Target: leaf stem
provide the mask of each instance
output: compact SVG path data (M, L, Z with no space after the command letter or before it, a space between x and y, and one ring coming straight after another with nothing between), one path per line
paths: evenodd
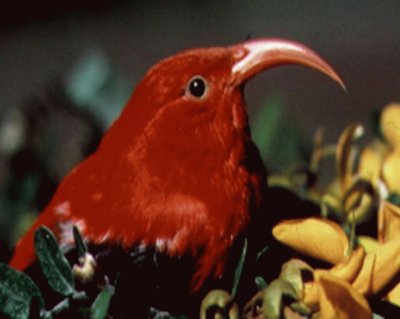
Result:
M65 299L61 301L61 302L57 304L49 311L52 315L54 314L58 314L65 310L69 308L70 304L70 302L69 298L65 298Z

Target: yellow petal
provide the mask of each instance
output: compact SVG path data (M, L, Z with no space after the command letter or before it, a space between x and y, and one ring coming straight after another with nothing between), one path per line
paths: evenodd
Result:
M382 155L377 151L371 147L367 147L360 153L360 161L358 165L358 174L360 178L370 181L372 185L377 186L381 172L382 162Z
M317 270L319 275L324 272L328 272L338 278L344 281L351 283L355 279L363 264L363 260L365 256L365 252L363 247L359 247L353 251L351 255L335 266L329 270ZM302 300L306 306L310 309L314 311L318 310L318 308L320 293L318 284L315 280L314 282L308 282L304 284L303 294L304 296Z
M304 284L304 296L302 301L310 310L314 312L318 310L319 308L320 291L318 282L314 281L315 282L309 282ZM323 270L319 270L319 272L325 271L327 272L329 271Z
M349 185L354 174L353 175L354 154L353 141L358 138L363 134L363 128L361 124L357 123L353 123L346 128L341 135L338 142L336 154L336 165L337 171L339 178L342 192L345 192Z
M378 238L379 242L383 243L388 241L394 239L400 235L400 207L392 204L386 201L382 201L378 213Z
M363 247L367 254L375 251L379 248L379 244L377 240L374 238L367 236L358 236L358 240L359 244Z
M398 149L400 146L400 104L396 103L392 103L387 105L382 112L380 122L381 129L383 134L388 142L390 143L393 148Z
M340 279L350 283L354 280L361 269L365 256L365 252L364 247L360 246L355 250L353 251L351 255L333 267L329 272L336 277Z
M331 274L326 272L322 272L314 271L319 284L320 290L320 304L321 318L353 319L353 318L362 319L372 318L372 312L365 298L352 288L350 284L344 281L339 279Z
M349 249L349 244L347 236L339 225L331 221L319 218L306 218L308 219L288 220L284 221L275 226L272 231L274 237L279 241L304 254L333 264L339 263L346 255Z
M391 153L385 158L382 169L382 173L383 179L385 182L390 192L399 193L400 193L400 149L396 149L396 151Z
M398 305L396 306L400 306L400 283L399 283L390 291L386 297L386 299L392 303Z
M357 291L366 296L377 293L399 274L400 270L400 239L396 239L380 245L375 252L367 254L364 260L363 265L357 277L352 284Z

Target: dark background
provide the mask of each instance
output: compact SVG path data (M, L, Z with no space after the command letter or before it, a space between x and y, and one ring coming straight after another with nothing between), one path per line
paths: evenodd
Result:
M330 62L342 76L350 93L346 96L336 85L322 75L292 67L274 69L249 84L248 97L249 104L255 105L272 91L284 92L287 102L287 113L302 128L311 133L318 123L326 127L329 132L338 133L345 123L355 120L364 120L370 110L382 107L386 102L399 99L400 91L400 79L398 63L400 48L400 3L396 1L307 1L301 2L282 0L276 1L84 1L53 2L51 6L43 1L28 2L20 1L4 4L0 16L0 108L18 106L24 98L41 93L45 85L55 76L62 77L87 50L95 48L103 51L114 67L132 82L140 78L149 67L162 58L186 48L230 44L239 42L248 37L284 37L300 41L312 47Z
M388 102L400 100L400 1L249 1L72 1L64 2L24 1L4 2L0 11L0 223L1 241L5 257L18 236L45 204L60 179L89 152L93 150L102 132L117 114L137 82L151 65L165 57L187 48L239 43L249 37L283 37L301 42L311 47L332 64L347 85L348 94L344 93L339 86L321 74L297 67L284 67L271 70L251 81L246 88L251 121L255 119L266 101L275 101L284 111L283 121L296 128L308 140L319 126L325 127L327 141L334 142L347 124L358 120L369 127L373 115ZM90 95L91 85L99 79L99 74L105 78L95 89L97 93ZM268 154L267 163L273 160L274 155ZM84 94L75 93L83 87ZM93 64L93 70L86 66Z

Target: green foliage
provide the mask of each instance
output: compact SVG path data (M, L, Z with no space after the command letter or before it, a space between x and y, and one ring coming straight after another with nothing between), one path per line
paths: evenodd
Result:
M268 167L276 171L283 171L295 163L302 159L302 152L307 145L299 131L285 118L284 111L284 100L279 96L273 96L268 98L258 110L253 118L251 125L252 135L253 139L259 150L262 158L266 162Z
M99 294L95 300L91 307L91 310L90 319L102 319L106 318L108 311L109 305L112 297L115 291L114 287L110 285L106 285Z
M261 250L259 251L256 257L256 261L257 261L268 251L269 247L270 246L266 246Z
M85 291L76 291L74 278L70 266L61 251L58 245L54 235L49 229L42 227L35 234L35 249L42 271L46 278L50 287L55 291L66 297L57 304L50 310L45 310L45 303L42 295L38 287L29 276L24 273L15 270L4 264L0 264L0 313L6 314L12 319L26 319L30 318L32 309L33 300L37 300L40 313L36 315L42 319L52 319L72 308L74 300L76 308L76 301L86 300L88 297ZM82 313L84 318L97 319L101 319L106 318L108 311L111 299L114 293L114 286L108 284L99 292L90 309L80 308L80 313ZM87 247L82 238L77 228L74 228L74 235L77 246L80 246L81 252L87 253Z
M38 96L25 96L24 104L4 108L0 117L0 171L0 245L10 250L31 224L39 212L48 201L58 182L76 164L88 155L98 143L102 131L106 129L118 115L131 94L134 83L118 72L102 50L91 50L84 54L62 79L56 79L43 89L45 93ZM7 259L7 252L2 249L0 261ZM64 133L74 127L72 135Z
M68 77L66 85L66 89L69 96L78 106L90 113L101 123L104 128L107 128L110 124L117 116L128 99L132 89L132 84L127 81L114 71L107 57L100 51L95 50L84 55L71 72Z
M253 138L259 149L262 157L265 158L268 154L268 153L274 146L275 141L278 137L277 133L282 121L284 116L283 111L283 102L280 98L276 97L271 97L265 101L263 106L259 109L251 125Z
M35 234L35 243L36 253L42 269L43 273L47 279L50 286L56 291L62 295L67 296L71 295L75 292L74 285L74 281L71 268L59 247L56 238L49 229L45 227L40 227Z
M262 277L258 276L255 279L255 283L259 291L260 290L261 290L267 287L267 285L265 281Z
M35 284L30 277L23 273L15 270L4 264L0 264L0 312L5 314L14 319L28 319L30 314L30 308L33 300L36 299L38 302L40 310L44 311L44 301L38 287Z
M232 294L233 298L236 294L239 286L240 279L243 269L246 258L248 245L247 240L248 239L245 239L242 251L236 270L235 269L234 279L232 291Z
M9 225L4 225L1 230L0 237L3 240L7 240L14 244L32 223L36 215L31 208L34 203L39 185L39 178L38 174L34 172L30 172L23 178L19 177L17 172L13 172L9 175L11 181L9 187L10 198L6 196L1 199L0 208L12 216L13 224ZM14 201L12 197L16 197L19 201Z

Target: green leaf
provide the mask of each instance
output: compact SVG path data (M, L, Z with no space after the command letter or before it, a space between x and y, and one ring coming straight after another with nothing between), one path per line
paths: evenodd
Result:
M261 250L259 251L256 257L256 262L268 251L269 247L270 246L266 246Z
M109 307L110 301L115 291L114 287L111 285L106 285L96 298L91 307L91 312L90 319L104 319L107 315Z
M259 290L265 289L263 288L267 287L267 285L264 279L265 278L263 278L259 276L258 275L255 279L255 283L258 289Z
M57 292L64 296L68 296L74 293L74 280L71 268L59 247L56 239L52 232L47 227L40 227L35 234L35 250L43 272L48 281L49 285Z
M51 318L55 315L59 314L70 308L70 298L66 298L59 303L54 306L50 311L46 312L46 315Z
M241 275L242 273L245 260L247 253L247 245L248 247L247 239L245 239L242 251L236 270L235 270L233 287L232 290L232 294L231 294L233 298L235 297L239 284Z
M151 307L150 306L149 313L149 318L166 319L189 319L187 316L183 315L173 315L166 311L160 311L155 308Z
M78 228L75 226L73 226L73 233L75 244L77 248L79 257L84 257L87 252L88 252L88 248L86 243L83 239L80 233Z
M31 278L24 273L15 270L4 264L0 264L0 312L7 315L12 319L28 319L29 317L31 304L33 299L37 299L38 301L40 311L44 311L44 300L38 288Z

